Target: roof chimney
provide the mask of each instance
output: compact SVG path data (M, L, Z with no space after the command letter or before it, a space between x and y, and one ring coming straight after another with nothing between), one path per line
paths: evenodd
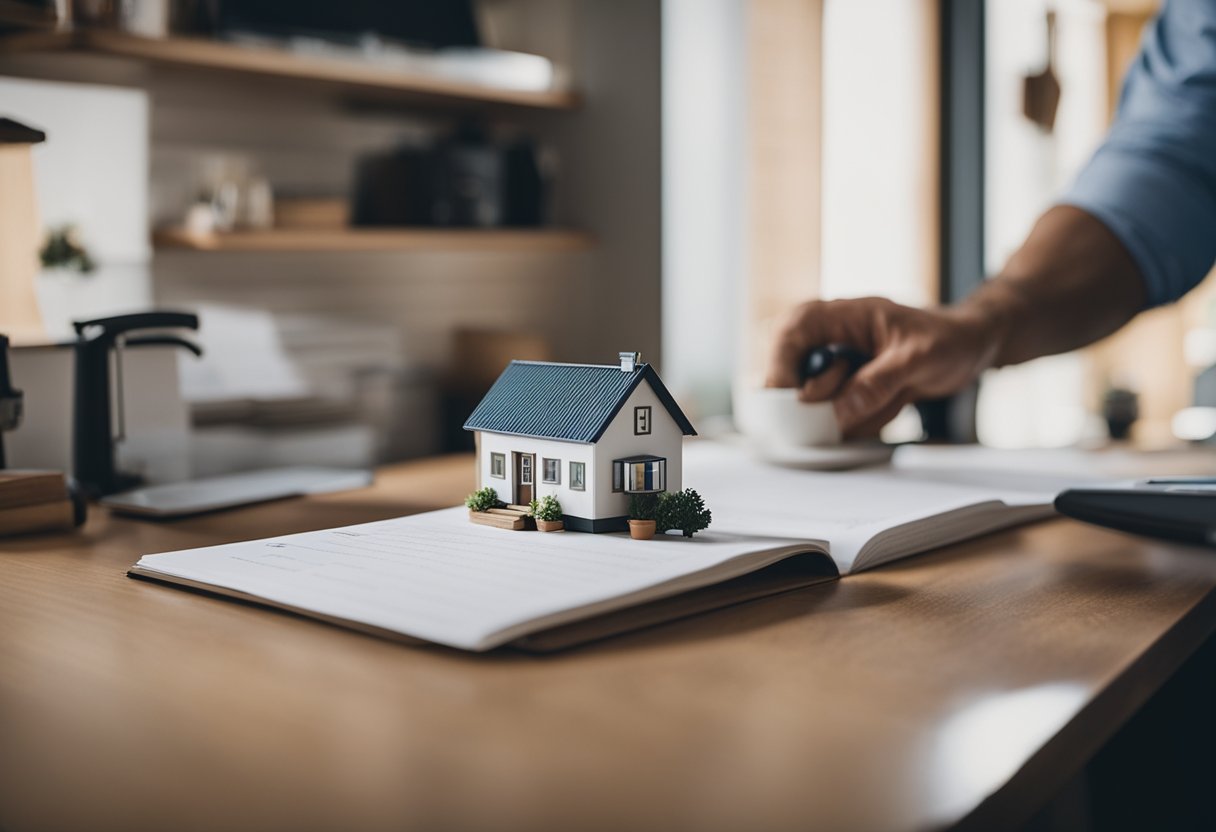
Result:
M622 372L630 373L635 371L636 367L640 362L640 352L619 352L620 368Z

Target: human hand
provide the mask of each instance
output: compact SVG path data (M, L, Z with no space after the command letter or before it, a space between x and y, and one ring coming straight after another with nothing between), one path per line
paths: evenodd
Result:
M906 405L915 401L942 397L965 387L992 363L999 341L998 326L980 310L964 306L929 309L906 307L880 297L831 301L811 301L796 308L780 329L771 354L766 380L768 387L798 387L799 368L809 349L828 344L843 344L873 355L873 359L849 377L847 362L836 361L826 372L803 383L799 398L808 402L832 399L842 435L846 438L873 436Z

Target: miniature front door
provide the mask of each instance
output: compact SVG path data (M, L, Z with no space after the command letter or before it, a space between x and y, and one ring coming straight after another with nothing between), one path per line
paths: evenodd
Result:
M515 469L515 503L521 505L528 505L533 498L535 454L530 454L514 453Z

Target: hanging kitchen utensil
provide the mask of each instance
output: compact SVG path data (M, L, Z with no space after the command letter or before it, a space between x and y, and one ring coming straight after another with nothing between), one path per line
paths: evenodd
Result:
M1056 12L1048 11L1046 17L1047 43L1047 63L1044 70L1036 74L1023 77L1023 111L1025 116L1047 133L1052 133L1061 94L1061 87L1055 70L1056 58Z

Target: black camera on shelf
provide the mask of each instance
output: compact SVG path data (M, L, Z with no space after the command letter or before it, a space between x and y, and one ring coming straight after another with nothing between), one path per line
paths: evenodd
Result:
M479 126L467 125L428 148L403 147L388 153L361 157L356 170L352 220L354 226L535 227L545 223L546 185L541 173L536 144L526 137L497 143Z

